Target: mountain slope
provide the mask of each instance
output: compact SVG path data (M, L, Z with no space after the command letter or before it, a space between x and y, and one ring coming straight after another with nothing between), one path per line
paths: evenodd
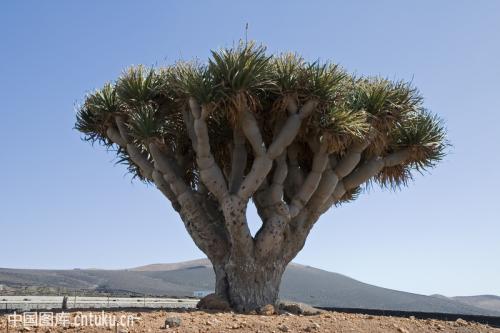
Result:
M193 260L175 263L165 263L153 264L137 267L129 270L136 271L168 271L202 266L211 268L212 266L208 259L197 259Z
M40 270L0 269L0 284L15 286L27 285L110 291L125 291L155 295L182 296L191 296L195 290L212 290L214 283L214 273L207 259L171 264L157 264L134 268L129 270ZM280 292L280 298L326 307L359 308L467 314L500 315L500 311L489 308L482 308L452 299L426 296L386 289L363 283L343 275L297 264L290 264L284 275Z
M452 300L479 308L498 313L500 313L500 296L490 295L465 296L447 297L439 294L435 294L430 296L442 299Z
M477 296L461 296L451 297L451 299L470 305L492 311L500 312L500 297L493 295L479 295Z

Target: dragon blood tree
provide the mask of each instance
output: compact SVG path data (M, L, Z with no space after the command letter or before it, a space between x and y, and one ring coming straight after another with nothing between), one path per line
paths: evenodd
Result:
M355 199L365 186L375 183L391 188L406 185L415 171L420 172L434 166L444 155L447 145L444 129L439 119L423 108L421 95L408 83L377 78L353 77L337 65L330 63L308 62L295 54L267 55L264 47L251 43L213 52L207 64L181 62L161 69L130 68L117 80L87 95L77 114L76 128L83 133L86 140L112 148L134 176L147 183L154 184L172 204L198 248L205 253L212 263L216 278L215 292L238 311L248 311L277 302L279 286L285 268L303 247L310 231L321 215L330 208ZM250 200L255 204L262 223L257 233L252 237L245 214Z

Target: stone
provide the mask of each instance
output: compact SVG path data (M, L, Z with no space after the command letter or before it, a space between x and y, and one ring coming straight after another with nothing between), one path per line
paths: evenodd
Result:
M280 326L279 324L278 329L283 332L288 332L289 330L288 326L287 326L283 324L281 325Z
M467 326L468 324L468 322L461 318L459 318L454 322L457 324L461 326Z
M212 310L223 311L228 311L232 310L227 300L215 294L209 294L200 300L197 304L197 308L200 309Z
M180 326L182 321L181 320L179 317L167 317L165 321L165 326L163 327L168 328L178 327Z
M327 313L328 311L318 309L306 304L293 302L280 302L279 306L279 310L289 312L296 315L316 315L324 313Z
M274 305L270 304L267 304L257 309L257 313L261 315L267 316L274 315L276 312Z
M307 332L312 332L320 329L322 327L317 323L313 322L313 323L304 329Z

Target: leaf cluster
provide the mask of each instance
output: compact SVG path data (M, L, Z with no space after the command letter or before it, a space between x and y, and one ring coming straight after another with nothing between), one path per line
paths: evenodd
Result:
M313 136L327 141L330 153L340 159L353 143L368 141L369 147L362 156L363 161L404 149L411 150L410 159L403 165L384 169L374 180L385 186L406 185L414 170L421 172L432 167L443 158L447 148L446 131L440 119L424 109L422 96L411 83L376 77L357 77L348 73L340 66L331 62L309 61L294 53L268 55L265 47L252 42L213 51L207 62L179 62L159 69L137 66L127 69L118 79L87 95L77 112L76 129L83 133L85 140L112 146L106 132L109 127L117 129L116 118L123 119L131 140L147 153L147 145L152 141L159 142L174 155L183 156L185 178L195 186L198 179L194 153L184 120L189 110L189 99L193 98L210 111L208 122L211 145L217 161L223 170L230 170L233 127L239 126L238 118L242 111L249 111L255 114L266 145L270 143L288 114L287 108L291 102L300 107L312 99L318 103L311 116L305 120L295 141L300 150L300 166L307 174L313 155L307 142ZM132 173L139 173L123 149L118 152L123 163L129 164ZM252 161L251 147L247 161Z

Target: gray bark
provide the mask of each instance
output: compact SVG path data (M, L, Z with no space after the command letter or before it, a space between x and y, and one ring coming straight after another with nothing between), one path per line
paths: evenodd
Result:
M223 264L214 265L214 269L216 278L216 293L228 300L233 309L239 312L249 312L268 304L277 305L278 300L279 288L284 271L286 267L286 263L282 260L266 261L268 260L241 260L241 258L234 258Z

